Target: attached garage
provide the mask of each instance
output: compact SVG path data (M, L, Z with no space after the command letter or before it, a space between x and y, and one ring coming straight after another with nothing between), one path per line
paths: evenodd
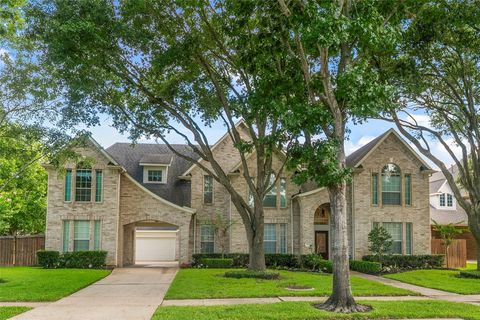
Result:
M135 264L148 264L167 261L176 261L176 243L178 230L144 230L137 228L135 232Z

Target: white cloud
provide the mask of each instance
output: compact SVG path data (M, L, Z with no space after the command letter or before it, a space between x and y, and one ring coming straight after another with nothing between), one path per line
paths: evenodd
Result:
M374 136L363 136L355 143L350 140L346 141L345 146L345 151L347 155L348 155L355 151L361 147L365 145L377 137Z
M423 126L429 128L431 127L430 120L430 116L425 114L410 114L409 116L405 115L402 119L407 121L410 122L416 122L418 125Z

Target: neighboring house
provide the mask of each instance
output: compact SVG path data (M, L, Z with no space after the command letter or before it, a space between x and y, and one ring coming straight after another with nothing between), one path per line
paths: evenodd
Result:
M440 224L446 225L450 223L457 224L459 229L463 229L465 232L457 236L458 239L466 239L467 259L470 260L477 260L477 246L474 237L468 229L468 217L464 209L459 205L458 205L450 186L443 173L441 171L434 174L430 178L430 212L432 228L432 238L436 239L440 239L439 233L435 231L433 227L433 220ZM458 170L456 166L452 166L450 169L454 179L457 179L458 174ZM466 193L462 191L462 196L467 197Z
M166 145L117 143L105 150L90 138L87 146L76 150L92 161L90 166L67 165L65 174L51 166L45 166L49 174L46 249L65 251L102 249L108 251L107 264L120 266L165 261L189 262L193 253L220 251L221 241L227 241L227 252L249 252L246 237L240 217L230 200L230 196L222 186L199 167L177 156ZM368 234L375 225L383 225L394 238L393 254L430 254L430 226L428 190L429 176L433 171L394 130L389 130L349 156L346 164L353 168L354 175L347 192L349 238L351 246L351 257L357 259L368 253ZM296 185L290 180L293 173L285 172L265 199L265 232L264 245L266 253L287 253L302 254L316 252L329 259L331 250L330 209L327 189ZM227 133L212 148L218 162L228 172L234 186L249 200L249 192L243 176L239 156ZM220 213L226 221L235 222L228 231L227 239L217 239L211 222ZM284 156L280 151L274 155L273 170L279 170ZM186 145L172 145L177 151L189 153L193 158L198 159ZM248 156L251 175L255 175L255 153ZM248 132L242 122L236 126L247 140Z

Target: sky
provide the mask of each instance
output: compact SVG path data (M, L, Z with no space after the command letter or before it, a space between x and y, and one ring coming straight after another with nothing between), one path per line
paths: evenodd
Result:
M355 125L351 122L348 127L351 131L349 138L345 145L347 155L358 149L386 131L391 128L395 128L394 124L381 120L370 120L362 124ZM106 148L117 142L131 142L127 134L122 134L113 127L111 121L108 116L102 116L102 125L91 128L87 128L92 134L93 138L105 148ZM204 130L211 144L213 144L225 134L226 129L221 122L216 122L210 127L204 127ZM438 143L432 142L432 152L447 164L451 164L453 162L442 146ZM184 143L183 139L176 135L172 134L167 137L169 143ZM417 115L416 120L428 124L428 116L424 115ZM146 139L142 139L136 143L155 143L155 141ZM431 164L432 168L437 168L427 159L427 163ZM409 144L415 149L415 147L410 143Z

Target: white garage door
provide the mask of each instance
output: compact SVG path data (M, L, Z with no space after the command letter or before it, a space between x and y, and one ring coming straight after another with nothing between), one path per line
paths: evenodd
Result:
M175 261L175 256L176 238L177 232L175 231L142 230L136 230L136 239L135 262L136 264L149 263L163 261Z

